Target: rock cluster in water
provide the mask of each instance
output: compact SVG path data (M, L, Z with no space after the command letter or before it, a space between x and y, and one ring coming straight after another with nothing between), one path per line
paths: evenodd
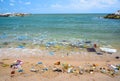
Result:
M8 17L11 16L9 17L18 16L22 17L28 15L27 13L3 13L5 14L0 14L0 17Z
M106 15L105 17L104 15L104 18L111 19L120 19L120 11L119 9L116 13Z

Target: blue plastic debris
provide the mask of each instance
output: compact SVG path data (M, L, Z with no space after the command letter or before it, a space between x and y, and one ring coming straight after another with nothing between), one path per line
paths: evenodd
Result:
M21 41L29 39L26 37L28 36L20 36L16 38L18 39L17 40Z
M47 42L46 45L46 47L48 47L56 45L56 42Z
M23 69L19 69L21 70L18 70L18 72L23 72Z
M0 39L4 39L7 38L7 34L5 33L3 33L0 37Z
M38 62L37 64L42 64L42 62Z
M16 47L19 48L24 48L26 47L19 45L21 46Z
M48 53L52 56L54 55L54 52L53 53L52 51Z
M90 41L85 41L85 43L89 44L90 43L92 42Z
M48 68L43 68L43 71L48 71Z
M116 73L119 71L119 68L111 64L109 64L108 67Z

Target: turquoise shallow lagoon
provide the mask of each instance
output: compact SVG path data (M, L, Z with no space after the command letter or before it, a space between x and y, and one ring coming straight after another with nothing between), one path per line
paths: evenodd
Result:
M11 44L24 42L25 43L36 43L52 41L61 41L66 40L70 41L87 40L100 42L105 43L114 47L118 48L120 45L120 20L118 19L104 19L103 16L107 15L105 14L34 14L30 15L22 17L0 17L0 44L2 48L2 44L8 45L6 44L10 43L12 43Z

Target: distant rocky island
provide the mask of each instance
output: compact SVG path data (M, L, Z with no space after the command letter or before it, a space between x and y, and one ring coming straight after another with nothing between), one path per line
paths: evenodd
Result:
M22 17L30 14L24 13L3 13L5 14L0 14L0 17L11 17L18 16Z
M106 14L108 15L104 16L104 18L111 19L120 19L120 10L117 11L117 12L110 14Z

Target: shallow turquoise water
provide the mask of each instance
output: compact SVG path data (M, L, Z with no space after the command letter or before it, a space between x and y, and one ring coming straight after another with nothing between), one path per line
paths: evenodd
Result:
M34 40L39 41L44 39L45 40L54 40L54 39L59 41L60 40L76 40L80 39L87 40L103 41L108 43L111 44L111 43L116 46L120 46L120 20L110 19L104 19L103 16L107 15L105 14L34 14L32 15L27 16L23 17L0 17L0 40L1 42L6 41L6 42L11 41L11 42L28 41L32 41Z

